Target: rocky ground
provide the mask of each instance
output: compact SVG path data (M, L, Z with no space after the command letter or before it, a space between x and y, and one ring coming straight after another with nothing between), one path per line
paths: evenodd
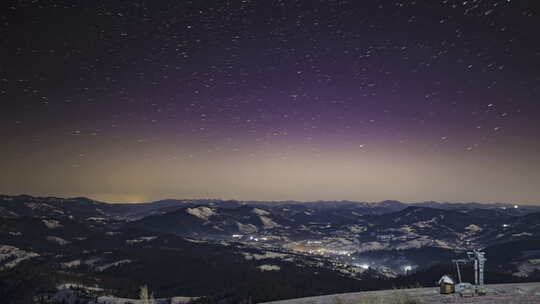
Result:
M426 288L364 292L340 294L287 300L269 302L264 304L352 304L389 304L416 303L420 304L443 303L490 304L535 304L540 303L540 283L520 283L518 284L510 284L488 285L488 293L484 296L462 297L458 294L444 295L439 294L438 288ZM415 300L410 302L404 301L404 299Z

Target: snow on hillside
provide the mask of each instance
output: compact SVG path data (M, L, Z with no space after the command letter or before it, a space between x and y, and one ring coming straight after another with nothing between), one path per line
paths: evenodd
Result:
M45 219L41 221L43 222L43 224L49 229L55 229L63 227L60 223L59 221L50 219L49 220Z
M108 220L107 218L101 217L89 217L85 219L89 221L100 222L107 222Z
M12 268L16 266L21 262L28 259L39 256L37 253L32 252L19 249L19 248L7 245L0 245L0 265L0 270L8 269Z
M201 240L192 238L185 237L184 240L189 241L187 242L202 244L207 243L209 242L205 240Z
M464 228L470 232L478 232L483 230L482 228L476 225L472 224L471 224Z
M357 250L359 252L372 251L385 249L389 246L381 243L377 241L370 241L372 242L368 242L360 243Z
M56 243L63 246L69 244L70 242L65 240L65 239L59 237L53 236L47 236L47 238L46 238L48 241Z
M134 244L139 243L153 241L151 240L157 239L157 236L146 236L144 237L140 237L136 239L126 240L126 243L129 244Z
M290 255L281 253L271 252L268 251L263 254L258 254L246 252L243 252L244 258L247 260L254 260L273 259L277 259L275 258L283 259L290 258Z
M134 262L133 260L125 259L126 260L122 260L114 262L99 266L95 268L96 271L101 272L109 268L119 266L125 264Z
M54 209L54 207L48 204L41 202L40 203L34 202L27 202L23 204L30 209L34 210L37 209Z
M519 263L518 266L518 271L514 273L513 274L513 275L521 277L527 277L531 274L536 271L540 271L540 259L530 259Z
M528 236L532 236L532 233L526 232L521 232L523 233L512 234L512 237L519 237Z
M59 264L63 268L77 268L83 265L95 270L95 271L100 272L104 271L107 269L125 264L135 262L127 259L115 261L111 260L107 261L107 258L92 257L87 259L81 259L69 260Z
M438 240L434 240L434 241L436 245L433 247L438 247L447 249L451 249L456 248L451 246L451 245L444 241Z
M278 224L273 221L269 218L265 216L259 216L263 224L264 229L270 229L280 227L282 226Z
M352 225L347 227L350 232L355 233L361 233L367 230L368 229L364 226L358 225Z
M279 266L275 265L270 265L264 264L266 265L261 265L256 268L258 268L262 271L279 271L281 268Z
M101 258L97 257L93 257L89 259L88 259L83 262L81 262L85 265L92 267L101 262L102 260Z
M56 287L58 290L67 289L79 288L94 291L103 291L103 289L99 287L93 286L88 286L80 284L74 283L62 283L64 284L60 284Z
M206 221L212 216L216 215L216 214L213 209L209 208L210 207L200 206L202 207L191 208L187 208L186 211L187 212L192 215L202 219Z
M255 207L252 211L252 213L263 216L271 214L267 211L262 209L256 208Z
M64 268L75 268L80 266L81 264L81 260L79 259L70 261L67 262L61 263L61 267Z
M429 220L417 222L412 224L412 225L416 226L420 228L429 228L433 227L433 224L436 224L438 220L439 219L435 217Z
M258 229L255 225L251 224L243 224L239 222L236 222L236 224L238 228L239 231L245 234L247 234L254 233L258 231Z

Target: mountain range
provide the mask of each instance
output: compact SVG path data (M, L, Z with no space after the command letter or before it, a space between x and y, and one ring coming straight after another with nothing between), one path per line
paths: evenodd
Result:
M540 279L540 207L509 204L447 203L428 202L407 204L395 201L368 203L344 201L332 202L259 202L208 200L165 200L141 204L110 204L85 198L62 198L0 195L0 296L14 303L36 303L36 298L54 300L64 286L79 286L81 290L101 295L135 297L140 286L146 284L159 295L169 297L177 295L193 297L205 296L233 300L238 295L261 301L395 286L401 284L429 284L437 280L442 271L452 272L451 259L463 256L465 251L478 248L486 250L488 260L487 280L495 282ZM42 275L35 275L37 268Z

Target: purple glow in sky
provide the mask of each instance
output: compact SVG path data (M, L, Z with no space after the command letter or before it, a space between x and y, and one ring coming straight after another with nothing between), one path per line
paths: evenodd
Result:
M533 1L485 0L467 1L244 1L98 1L84 2L46 1L15 1L0 11L0 87L1 193L90 197L114 202L136 202L167 198L214 198L252 200L339 200L376 201L388 199L407 201L462 201L540 203L540 41L538 37L540 7Z

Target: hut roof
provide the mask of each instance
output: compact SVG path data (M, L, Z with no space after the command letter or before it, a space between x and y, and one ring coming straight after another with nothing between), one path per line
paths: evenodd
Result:
M447 275L443 275L438 282L438 284L446 283L447 284L454 284L454 280L449 276Z

